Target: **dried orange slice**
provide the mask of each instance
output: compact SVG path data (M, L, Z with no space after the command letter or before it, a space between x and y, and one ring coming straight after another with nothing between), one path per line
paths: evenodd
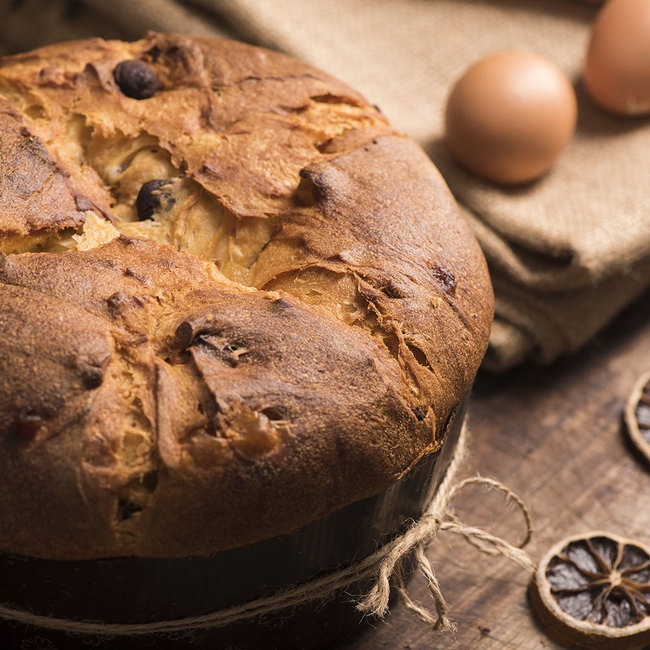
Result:
M609 533L596 531L565 539L552 547L539 563L531 589L531 597L537 613L551 635L579 647L635 650L647 647L650 642L650 549L636 541L619 537Z
M624 417L629 436L632 442L642 455L650 462L650 371L640 377L635 384L631 394L627 401L624 413Z

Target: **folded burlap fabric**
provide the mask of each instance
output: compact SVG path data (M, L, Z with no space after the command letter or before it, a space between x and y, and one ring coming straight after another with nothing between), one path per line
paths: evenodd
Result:
M489 260L496 291L496 319L486 366L499 371L531 357L544 363L583 345L650 286L650 194L646 189L650 155L650 119L627 119L608 115L593 104L582 88L581 71L596 3L565 0L237 0L85 0L75 3L49 3L51 14L59 5L59 20L49 17L49 24L65 22L66 28L36 34L32 23L23 37L10 23L19 24L38 2L27 0L7 8L0 34L8 48L14 50L59 38L92 34L135 38L148 29L233 36L294 54L346 81L377 103L394 125L421 143L440 169L471 222ZM443 142L443 110L451 85L471 62L487 53L504 49L530 49L554 62L574 80L579 102L579 119L576 135L552 171L536 183L504 190L463 171L449 156Z

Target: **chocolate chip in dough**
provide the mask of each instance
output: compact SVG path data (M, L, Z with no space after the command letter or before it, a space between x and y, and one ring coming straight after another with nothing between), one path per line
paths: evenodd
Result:
M44 427L45 423L42 417L36 414L26 414L17 417L14 421L10 429L11 433L13 434L18 438L26 440L31 440L37 437Z
M122 93L127 96L138 100L150 98L162 87L155 72L145 62L138 60L127 60L119 63L114 70L114 78Z
M166 179L153 179L143 184L139 191L136 201L136 208L139 220L151 219L153 215L161 209L168 208L174 204L175 200L170 191L171 181Z

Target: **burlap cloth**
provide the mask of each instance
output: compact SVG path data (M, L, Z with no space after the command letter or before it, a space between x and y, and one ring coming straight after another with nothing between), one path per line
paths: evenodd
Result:
M437 164L471 222L489 260L496 292L496 318L485 366L497 370L508 368L530 357L544 363L580 347L604 327L623 308L642 296L650 284L650 118L625 119L610 116L593 105L582 89L581 72L591 23L597 9L594 3L567 0L23 0L0 0L0 44L9 53L51 41L93 35L134 38L151 29L232 36L294 54L348 82L381 108L395 126L420 142ZM509 48L533 50L553 61L575 81L579 104L579 120L576 135L552 171L538 182L516 189L503 190L462 171L448 156L442 141L442 110L451 85L469 63L489 52Z

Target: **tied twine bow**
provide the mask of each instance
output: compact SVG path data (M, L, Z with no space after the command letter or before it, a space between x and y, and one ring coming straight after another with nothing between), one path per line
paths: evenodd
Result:
M532 523L529 511L521 499L504 485L493 479L477 476L460 481L451 487L443 483L427 512L405 533L394 541L381 559L375 585L367 595L356 607L364 613L382 618L388 612L391 580L404 605L435 630L450 631L455 627L447 615L447 605L432 567L425 553L427 547L440 531L448 531L462 536L483 553L494 555L500 554L514 561L532 573L535 568L534 562L522 549L530 540L532 533ZM450 503L460 490L473 483L497 489L518 506L524 516L526 528L525 537L517 547L481 528L463 525L450 510ZM412 600L405 585L405 565L411 553L414 557L416 569L424 576L436 613Z
M375 585L357 605L358 609L368 615L383 618L389 610L391 582L404 605L432 629L445 632L455 630L455 626L447 614L447 605L434 571L426 554L426 549L440 531L448 531L461 536L483 553L490 555L502 555L512 560L531 573L535 571L535 564L523 549L530 541L533 531L531 515L521 498L504 485L495 479L478 476L470 477L454 483L458 469L462 462L467 448L467 423L463 423L455 452L443 480L422 517L403 534L381 549L383 556L378 562ZM522 514L525 522L525 534L519 545L514 545L480 528L463 524L453 513L451 506L458 493L469 485L480 485L497 490L505 495L507 501L515 504ZM405 582L406 568L410 555L414 558L415 568L424 578L433 606L433 610L416 602L410 597Z
M46 616L0 603L0 618L24 624L71 634L105 636L131 636L149 634L176 635L188 634L203 629L213 629L273 614L285 609L328 598L345 590L358 581L375 579L374 587L357 603L357 608L367 616L383 618L388 611L392 583L406 607L434 629L444 631L453 630L454 626L447 615L447 606L433 569L424 551L440 531L448 531L462 536L481 551L488 554L500 554L516 562L529 571L534 571L534 563L522 549L530 539L532 528L530 514L521 499L498 481L478 476L452 483L465 447L466 432L463 426L456 451L442 482L423 516L402 534L357 563L308 582L286 588L274 594L225 609L180 619L141 623L111 623ZM472 483L498 489L521 510L525 520L526 530L524 539L517 547L479 528L463 525L451 511L451 503L460 490ZM411 600L405 585L406 566L411 560L424 578L433 604L433 611Z

